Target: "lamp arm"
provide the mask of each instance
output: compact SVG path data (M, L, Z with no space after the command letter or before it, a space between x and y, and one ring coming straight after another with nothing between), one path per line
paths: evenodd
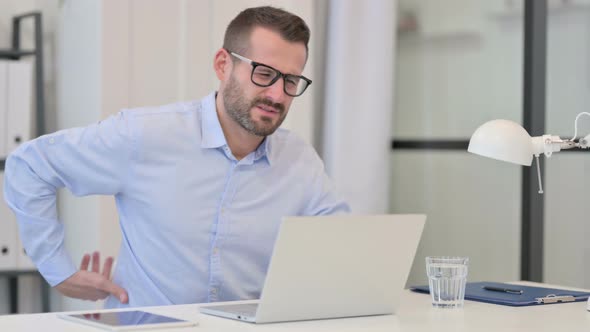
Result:
M533 149L533 155L537 156L538 155L543 154L547 157L551 157L552 153L561 151L562 148L569 148L570 145L568 141L565 141L558 136L548 135L544 135L542 136L538 136L532 137Z
M577 126L578 120L582 115L586 115L590 116L590 113L586 112L581 112L576 116L574 124L574 135L571 141L574 141L577 137L578 128ZM588 136L584 137L587 138Z
M572 140L565 140L560 138L559 136L547 135L532 137L533 145L533 154L536 155L544 154L547 158L552 156L553 152L558 152L562 150L572 149L576 147L585 148L590 148L590 134L581 140L580 138L580 143L577 143Z
M580 147L579 144L576 143L572 140L565 140L560 143L560 149L563 150L571 149L576 147Z

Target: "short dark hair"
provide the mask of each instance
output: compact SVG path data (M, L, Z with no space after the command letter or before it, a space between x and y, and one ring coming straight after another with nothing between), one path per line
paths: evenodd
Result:
M279 33L284 40L291 42L300 42L305 45L306 55L308 52L308 44L310 37L310 32L309 28L303 19L296 15L282 9L269 6L262 6L245 9L236 16L229 24L225 33L223 48L238 53L246 53L249 46L249 38L254 27L263 27Z

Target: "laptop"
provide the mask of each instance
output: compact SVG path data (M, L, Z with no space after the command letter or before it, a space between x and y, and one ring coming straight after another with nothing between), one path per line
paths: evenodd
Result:
M426 219L426 215L393 215L359 216L346 215L342 216L284 217L275 244L260 299L251 303L227 304L209 304L199 307L202 313L255 323L265 323L390 314L395 312L404 289Z

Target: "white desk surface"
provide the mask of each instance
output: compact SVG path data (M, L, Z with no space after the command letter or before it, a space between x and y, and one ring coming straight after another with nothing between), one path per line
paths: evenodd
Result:
M442 332L447 331L500 331L504 332L543 331L551 332L560 331L590 331L590 313L586 309L586 301L581 302L521 307L512 307L469 301L465 301L464 309L437 309L430 306L430 295L406 291L403 295L403 303L395 315L378 316L267 324L258 325L200 314L198 310L199 304L140 308L143 310L198 322L197 327L148 330L149 331L183 332L192 331L196 332L217 331L282 331L329 332L413 331L417 332L430 331ZM102 331L99 329L59 319L54 313L0 316L0 331L13 332L20 331L69 332ZM545 285L550 288L559 286Z

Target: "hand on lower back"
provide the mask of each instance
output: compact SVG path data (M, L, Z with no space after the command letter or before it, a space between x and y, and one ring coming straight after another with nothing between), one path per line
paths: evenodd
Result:
M66 296L86 300L96 301L103 299L112 294L116 298L122 303L128 303L128 294L124 289L112 282L110 275L113 263L113 257L108 257L105 261L101 272L100 267L100 253L94 252L92 256L86 254L82 259L80 270L55 287L58 291Z

